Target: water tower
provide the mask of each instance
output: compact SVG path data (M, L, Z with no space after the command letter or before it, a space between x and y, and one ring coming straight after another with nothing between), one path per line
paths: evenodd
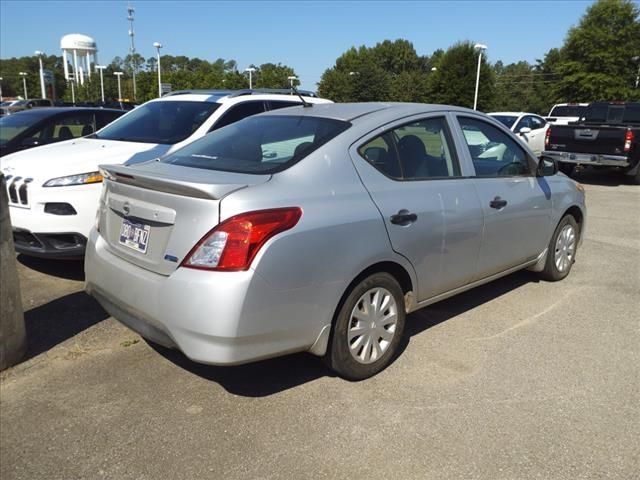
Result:
M88 36L81 34L69 34L61 38L60 45L63 52L64 74L67 81L73 80L78 84L84 84L85 74L90 80L92 57L94 65L98 65L97 50L97 45L94 39ZM68 56L71 56L73 72L69 72L69 65Z

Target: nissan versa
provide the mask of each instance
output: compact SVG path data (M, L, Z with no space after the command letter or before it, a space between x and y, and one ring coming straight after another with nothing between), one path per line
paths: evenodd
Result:
M86 256L86 288L115 318L154 342L179 349L194 361L218 365L237 364L304 350L322 357L343 378L355 380L372 376L390 364L398 350L408 313L519 269L530 268L549 280L560 280L569 274L585 229L585 200L583 187L557 171L553 160L540 160L500 122L474 111L441 105L368 103L299 106L261 114L222 128L161 159L129 166L101 166L105 180L95 227L90 234Z

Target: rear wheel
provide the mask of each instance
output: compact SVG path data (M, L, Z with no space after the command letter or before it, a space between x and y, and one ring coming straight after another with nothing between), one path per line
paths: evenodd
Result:
M551 281L556 281L564 279L570 272L575 259L577 249L579 230L577 222L572 215L565 215L556 228L549 244L545 266L544 270L540 271L540 276L545 279Z
M382 272L371 275L359 282L349 293L339 309L333 328L331 341L325 356L325 362L340 376L349 380L361 380L372 376L383 370L393 361L403 334L405 321L404 296L400 286L392 275Z
M574 172L575 168L575 165L570 163L560 163L558 167L560 171L566 175L566 176L571 177Z

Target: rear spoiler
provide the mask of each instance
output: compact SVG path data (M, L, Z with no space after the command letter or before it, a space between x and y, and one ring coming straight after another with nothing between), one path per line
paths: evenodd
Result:
M99 165L100 171L105 180L122 184L132 185L151 190L197 198L218 200L232 192L246 187L251 183L239 181L242 175L219 171L202 171L191 172L181 178L174 176L166 176L159 172L145 171L139 168L133 168L122 165ZM215 175L215 179L210 178Z

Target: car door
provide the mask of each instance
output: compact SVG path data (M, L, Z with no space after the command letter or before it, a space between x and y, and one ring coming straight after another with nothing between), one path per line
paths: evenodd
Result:
M484 214L484 231L478 267L477 278L483 278L519 265L536 258L546 247L548 242L551 210L551 197L548 184L535 176L535 161L507 131L480 117L464 114L457 114L457 135L468 146L464 155L468 155L474 168L473 183L478 193Z
M482 209L471 179L464 178L445 113L423 116L390 124L385 131L370 134L352 147L350 153L362 180L383 218L393 249L408 259L414 267L418 278L417 300L421 301L468 283L474 275L480 248L483 222Z
M530 118L530 128L532 129L530 135L529 145L531 149L538 158L544 149L544 144L547 127L547 122L543 118L538 116L532 115Z

